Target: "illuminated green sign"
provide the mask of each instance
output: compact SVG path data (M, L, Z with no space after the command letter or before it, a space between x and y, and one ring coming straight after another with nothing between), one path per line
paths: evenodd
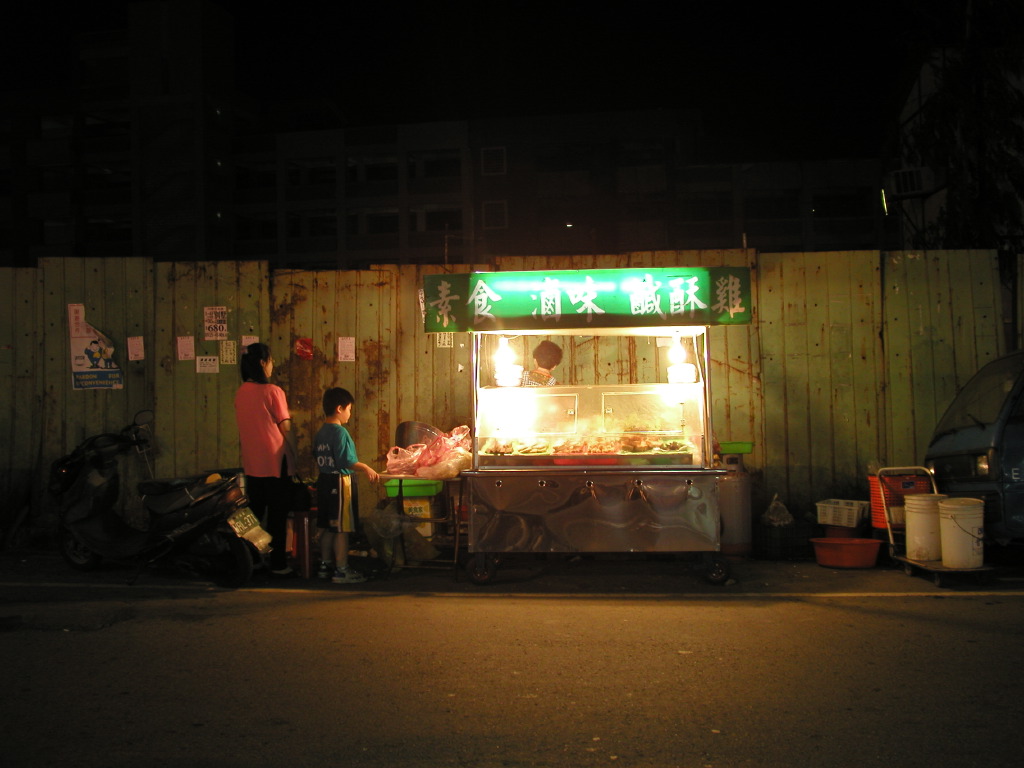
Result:
M439 274L424 276L425 326L426 332L525 330L749 324L751 320L750 270L744 267L672 267L619 269Z

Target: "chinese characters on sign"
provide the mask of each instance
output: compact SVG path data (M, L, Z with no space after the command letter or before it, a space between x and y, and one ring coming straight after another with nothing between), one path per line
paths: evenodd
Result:
M355 337L338 337L337 342L337 362L355 362Z
M219 373L219 357L215 355L200 355L195 358L196 374L214 374Z
M227 321L228 311L227 307L221 306L208 306L204 308L204 340L209 341L219 341L228 339L228 325Z
M428 275L424 279L425 329L429 332L517 329L634 327L747 324L751 322L749 269L742 267L682 267L576 271L479 273Z

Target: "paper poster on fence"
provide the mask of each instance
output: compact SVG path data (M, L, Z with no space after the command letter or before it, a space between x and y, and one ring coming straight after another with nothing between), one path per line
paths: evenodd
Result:
M123 374L115 359L115 348L110 338L86 322L84 304L68 304L68 311L70 346L70 357L73 389L123 389Z

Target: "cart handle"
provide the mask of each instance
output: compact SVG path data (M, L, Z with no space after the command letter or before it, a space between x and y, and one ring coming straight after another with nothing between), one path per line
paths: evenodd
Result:
M883 473L900 474L906 474L910 472L915 472L931 477L932 473L925 467L921 466L909 466L907 467L888 467L880 468L877 472L877 476L881 477Z

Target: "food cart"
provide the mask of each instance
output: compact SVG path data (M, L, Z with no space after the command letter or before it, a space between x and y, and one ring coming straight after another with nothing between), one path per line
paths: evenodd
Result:
M723 583L729 576L728 562L719 555L721 524L717 487L725 472L716 465L710 406L708 327L751 322L749 269L717 266L657 268L441 274L424 277L423 306L426 332L468 332L471 336L473 386L472 469L461 472L461 507L468 509L468 576L474 583L490 582L502 557L514 553L700 553L699 566L711 583ZM564 356L554 372L557 383L543 386L524 385L536 344L545 338L561 347Z

